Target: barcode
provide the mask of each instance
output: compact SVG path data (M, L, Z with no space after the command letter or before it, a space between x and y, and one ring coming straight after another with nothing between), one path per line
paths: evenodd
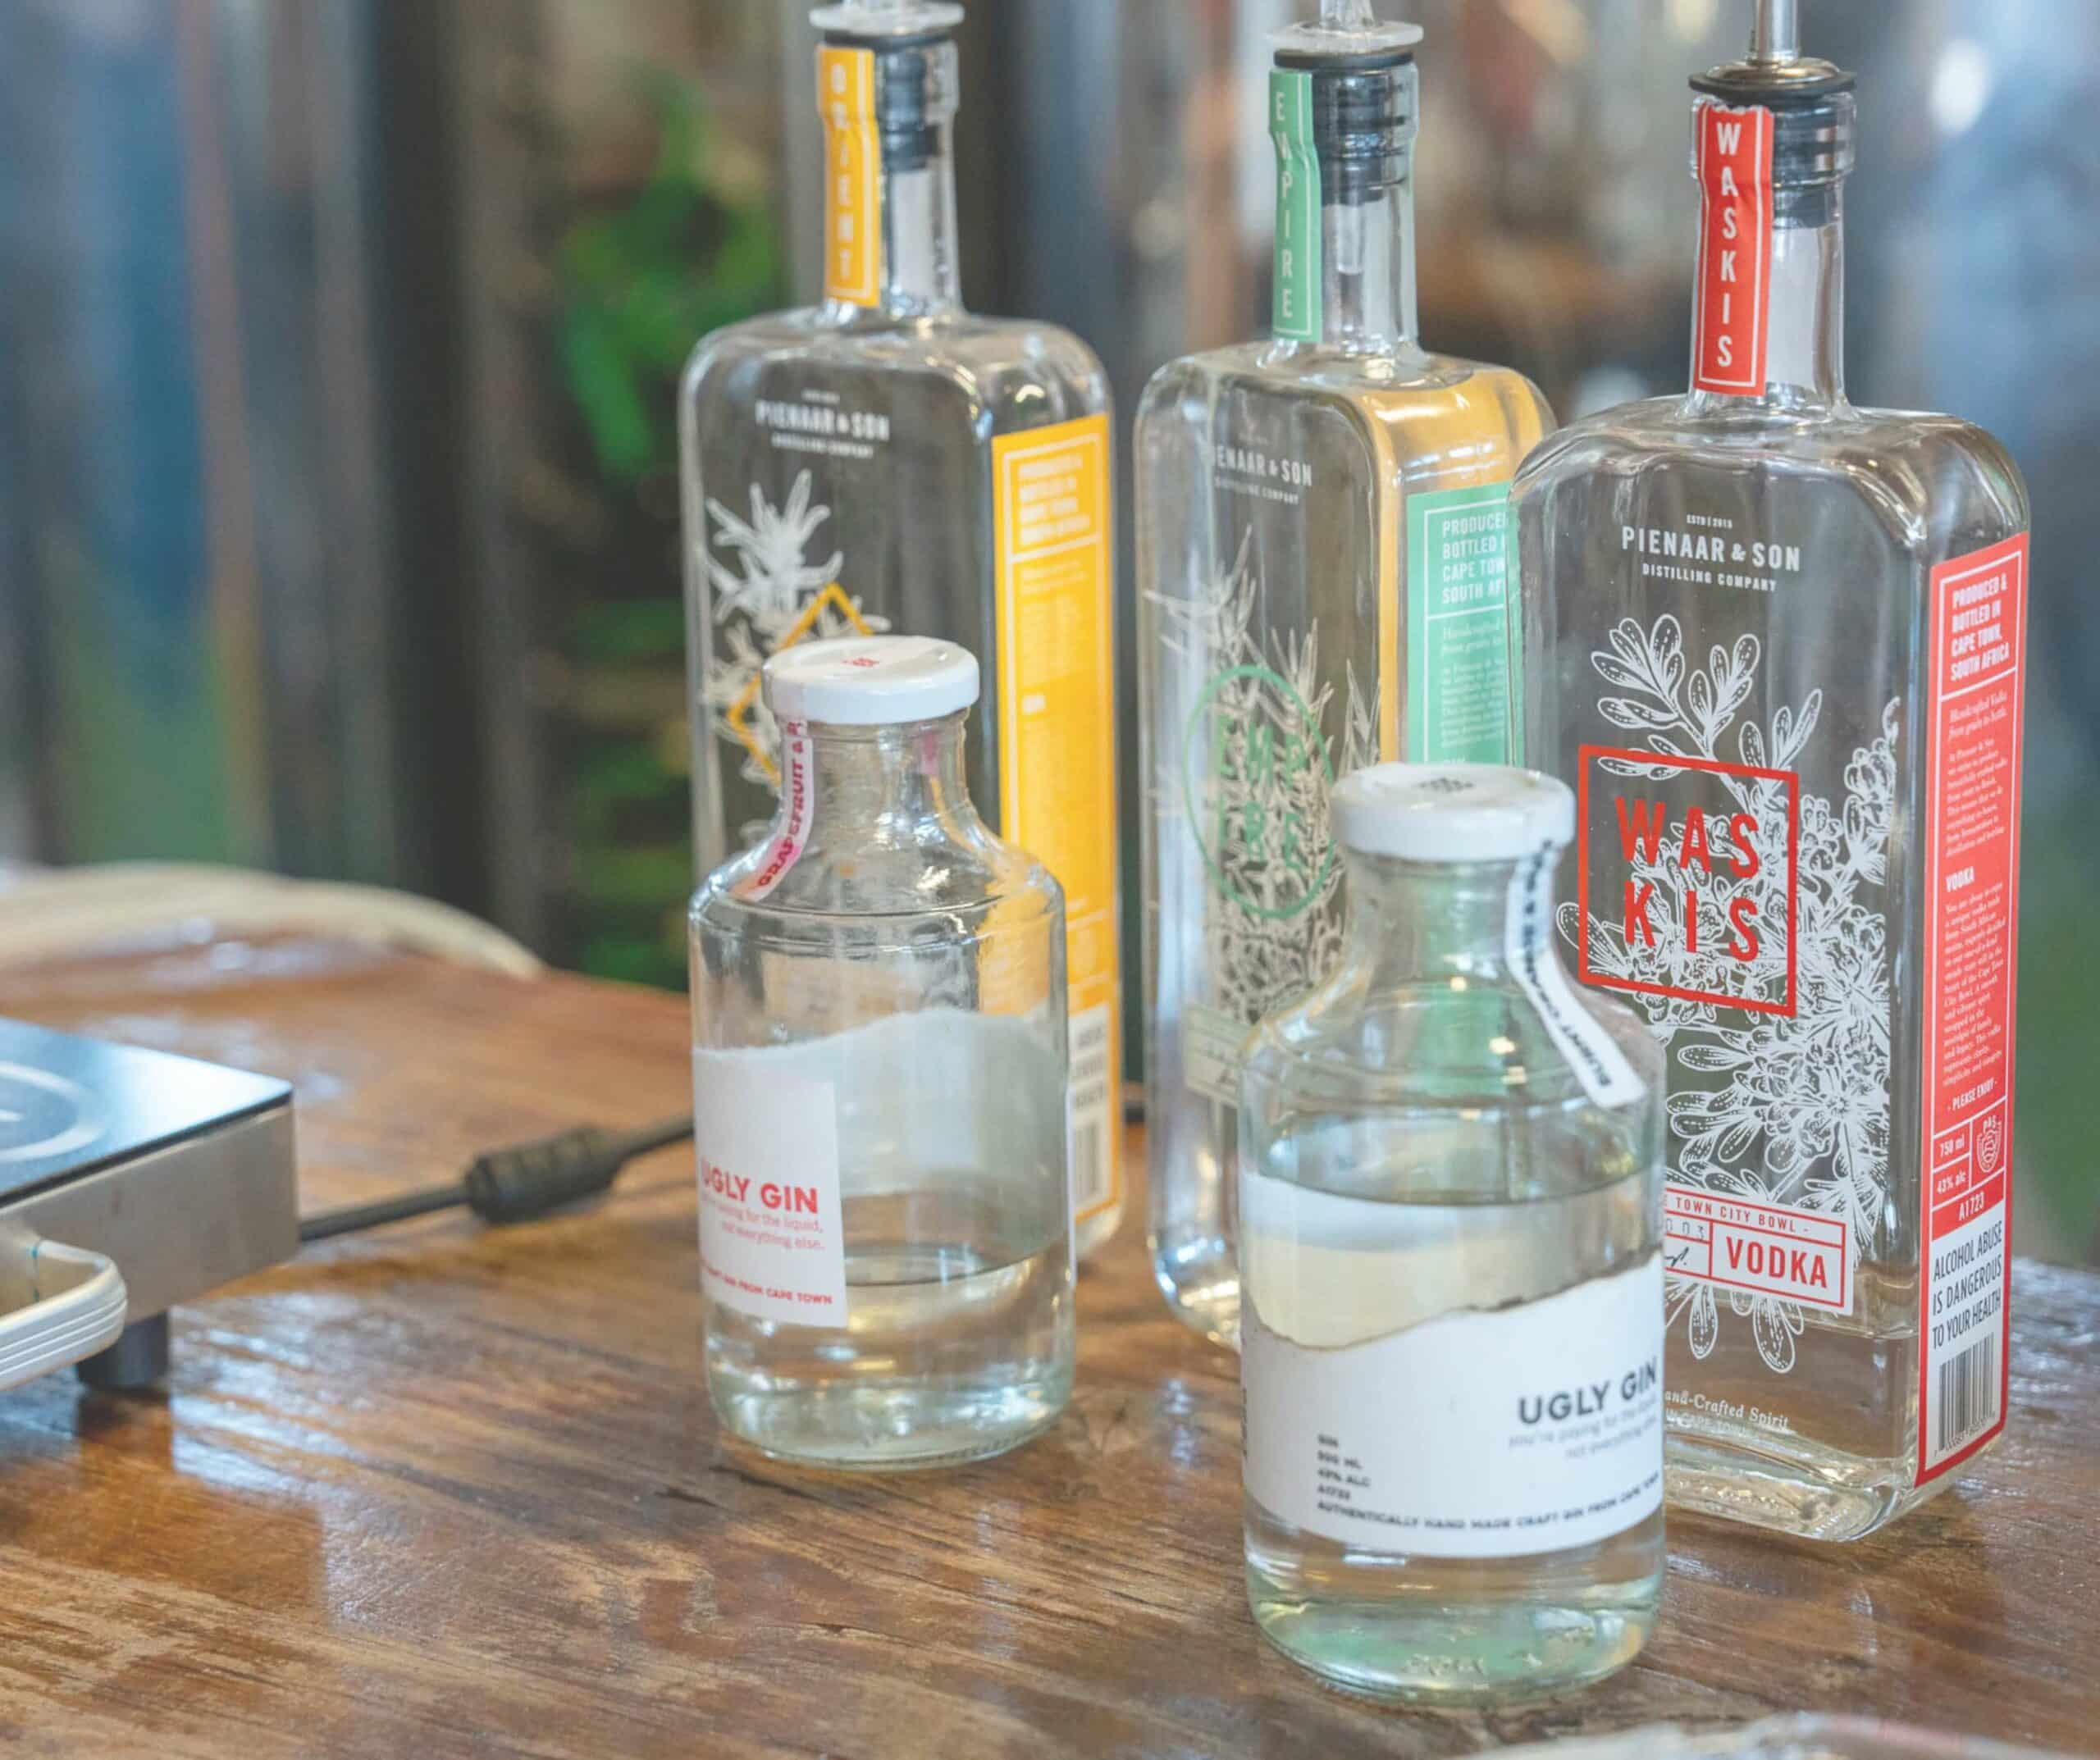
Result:
M1112 1113L1107 1009L1098 1005L1072 1018L1070 1038L1068 1133L1071 1195L1075 1212L1082 1215L1112 1199L1114 1190L1114 1174L1108 1128Z
M1988 1427L1997 1420L1999 1382L1996 1358L1998 1339L1988 1334L1939 1366L1936 1452L1944 1453Z

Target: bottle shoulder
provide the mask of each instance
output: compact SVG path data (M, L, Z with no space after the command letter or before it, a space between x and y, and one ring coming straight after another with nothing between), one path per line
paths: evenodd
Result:
M1249 1043L1244 1065L1251 1084L1308 1106L1338 1106L1354 1110L1491 1108L1506 1112L1545 1107L1558 1111L1587 1099L1582 1081L1532 997L1509 978L1429 978L1375 990L1344 969L1303 999L1263 1019ZM1572 996L1612 1038L1659 1105L1666 1076L1662 1048L1634 1012L1610 999L1570 985Z
M1536 386L1513 369L1439 356L1422 357L1421 371L1403 375L1359 375L1299 360L1280 362L1270 354L1272 344L1245 344L1172 362L1156 374L1144 394L1134 427L1140 482L1162 472L1169 488L1186 474L1192 450L1200 469L1213 446L1271 452L1310 440L1319 426L1353 435L1366 478L1390 476L1410 493L1506 481L1553 422L1552 411Z
M1701 474L1798 482L1819 496L1850 494L1865 502L1902 547L1924 554L1968 548L2025 530L2029 520L2029 495L2016 465L2001 441L1974 424L1943 414L1844 406L1836 413L1810 417L1723 417L1692 411L1680 396L1624 404L1570 424L1548 436L1522 463L1512 491L1521 515L1545 500L1586 495L1590 486L1617 498L1628 484L1654 476Z
M1084 340L1058 326L956 311L916 318L876 317L841 324L827 308L810 306L766 314L724 327L701 339L689 356L683 377L684 395L698 404L737 399L742 387L774 371L803 366L829 378L906 374L938 378L953 384L974 404L1022 417L1010 425L1022 427L1110 410L1109 381L1098 358Z
M1453 356L1415 351L1397 355L1365 354L1317 349L1270 340L1245 341L1179 358L1160 367L1148 382L1140 403L1140 418L1180 408L1189 401L1227 390L1285 397L1312 397L1351 404L1397 399L1440 399L1465 390L1517 399L1544 411L1546 401L1536 386L1514 369Z
M816 834L761 899L743 896L743 889L774 860L776 845L771 836L733 857L705 878L693 896L689 910L694 923L747 935L773 932L792 938L835 932L846 923L858 923L897 943L970 939L993 928L1005 933L1062 913L1062 892L1055 878L1033 857L996 837L980 823L939 836L882 842L858 838L842 844Z

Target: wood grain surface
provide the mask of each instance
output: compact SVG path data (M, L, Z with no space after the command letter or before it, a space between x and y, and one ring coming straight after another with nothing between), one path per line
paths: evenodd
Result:
M701 1384L690 1152L673 1149L637 1165L599 1207L504 1232L440 1218L334 1243L177 1314L173 1375L162 1398L94 1396L57 1375L0 1398L0 1732L9 1755L711 1757L1437 1755L1667 1718L1705 1722L1797 1707L1869 1712L2088 1753L2100 1737L2100 1277L2023 1264L2017 1272L2011 1434L1944 1497L1864 1544L1823 1549L1677 1521L1663 1630L1640 1662L1602 1689L1497 1715L1398 1714L1330 1693L1262 1646L1247 1614L1240 1576L1235 1362L1170 1319L1149 1280L1139 1203L1107 1261L1083 1275L1078 1397L1056 1431L1007 1459L955 1471L870 1480L783 1470L720 1443ZM252 1067L297 1083L305 1205L365 1199L453 1174L474 1151L582 1120L635 1124L687 1108L686 1022L678 1000L569 978L526 983L299 941L173 951L0 976L0 1011Z

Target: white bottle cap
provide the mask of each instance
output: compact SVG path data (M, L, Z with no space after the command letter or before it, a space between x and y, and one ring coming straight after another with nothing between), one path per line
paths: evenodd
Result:
M904 636L878 636L806 641L781 650L765 661L763 673L766 699L777 719L865 726L895 725L947 715L975 704L979 695L979 665L970 651L939 639Z
M1570 842L1574 831L1574 798L1564 783L1536 772L1509 766L1463 764L1431 765L1391 763L1362 768L1344 777L1331 791L1331 815L1335 837L1349 849L1419 862L1445 863L1513 861Z

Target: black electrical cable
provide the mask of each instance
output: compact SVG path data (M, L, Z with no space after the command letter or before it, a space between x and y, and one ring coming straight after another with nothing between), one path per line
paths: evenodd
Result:
M490 1224L501 1224L528 1220L605 1192L628 1160L691 1138L694 1123L689 1115L624 1133L583 1127L486 1153L475 1160L461 1181L367 1204L323 1211L301 1220L300 1240L306 1244L458 1207L468 1207ZM1144 1113L1141 1092L1133 1088L1125 1093L1123 1109L1126 1122L1141 1122Z
M456 1207L468 1207L488 1223L500 1224L528 1220L608 1190L627 1161L690 1138L693 1127L690 1115L666 1120L628 1133L587 1126L486 1153L475 1160L461 1181L368 1204L324 1211L302 1220L299 1236L304 1244Z

